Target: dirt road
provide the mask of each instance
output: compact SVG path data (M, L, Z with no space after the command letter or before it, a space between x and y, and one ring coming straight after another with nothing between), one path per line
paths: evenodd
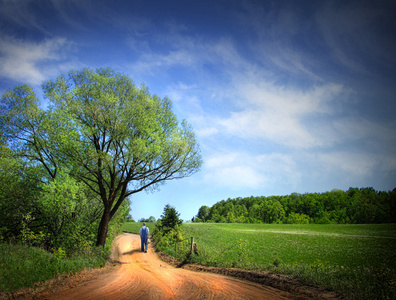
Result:
M196 272L174 267L160 260L150 247L148 253L141 253L140 248L140 236L131 234L123 234L114 241L112 256L112 261L118 261L120 265L101 273L91 280L58 286L41 294L36 295L36 299L295 299L296 297L287 292L230 277L208 273Z

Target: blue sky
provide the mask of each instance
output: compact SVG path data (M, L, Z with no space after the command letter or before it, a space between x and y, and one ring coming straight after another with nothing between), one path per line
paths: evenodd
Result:
M40 83L72 69L110 67L131 77L137 85L145 83L153 94L172 99L178 120L186 119L193 127L201 148L204 164L200 172L188 178L169 182L156 193L141 193L132 197L132 214L135 219L152 216L159 218L166 204L173 205L185 220L191 219L202 205L210 206L219 201L237 197L283 195L292 193L321 192L352 187L373 187L377 190L389 191L396 187L396 7L395 1L241 1L237 0L185 1L23 0L0 0L0 93L23 83L31 85L40 96Z

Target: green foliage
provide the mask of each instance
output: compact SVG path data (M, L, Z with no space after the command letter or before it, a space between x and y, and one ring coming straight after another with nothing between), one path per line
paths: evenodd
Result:
M156 243L156 247L159 251L163 251L169 254L167 250L170 248L173 250L176 242L181 242L183 239L183 234L181 226L177 226L173 228L166 232L158 230L154 230L154 236ZM174 254L174 252L171 253Z
M150 216L149 218L142 218L137 221L140 223L147 222L151 223L155 223L156 221L156 220L154 216Z
M13 151L3 145L0 149L0 200L0 240L20 243L29 245L40 246L47 250L61 248L67 253L73 253L90 247L95 243L99 217L102 212L102 204L99 198L92 193L89 189L62 169L58 169L57 175L53 180L43 183L37 180L37 176L41 173L34 167L24 165L22 161L13 157ZM120 207L110 224L108 231L113 235L117 234L125 216L129 210L129 200L127 199Z
M34 181L20 174L26 173L27 176L31 176L34 170L33 168L26 168L22 161L13 157L13 151L4 144L0 144L0 240L21 240L17 237L23 232L25 241L28 238L29 232L28 228L31 222L36 219L37 211L37 185Z
M206 222L208 220L209 216L209 212L210 208L208 206L204 205L205 206L201 206L199 209L197 216L195 217L198 219L194 221L196 222Z
M396 187L393 191L385 192L378 192L371 188L351 188L346 192L336 190L320 194L315 193L299 194L295 193L285 196L253 197L222 200L211 207L202 206L193 220L195 222L236 223L245 223L306 224L310 223L323 224L362 224L385 223L396 223Z
M69 252L73 252L78 249L83 248L88 244L92 245L95 241L98 223L97 219L103 210L100 200L89 191L83 184L72 177L66 172L60 169L56 178L47 184L43 186L38 203L42 216L45 216L48 225L50 238L52 246L57 248L61 247L65 249Z
M19 240L22 244L29 245L43 245L43 244L47 237L47 235L42 232L41 231L37 233L33 232L30 228L27 228L23 227L20 233Z
M58 250L53 251L54 256L59 260L61 260L66 256L66 252L61 248L56 249Z
M181 225L182 221L179 217L180 215L175 208L167 204L164 208L163 214L161 215L161 219L158 220L153 231L153 236L156 242L156 246L158 250L163 251L169 254L168 252L169 248L174 249L175 243L183 240L183 233ZM172 250L174 255L174 251Z
M310 218L308 215L291 212L288 217L286 223L291 224L309 224L310 222Z

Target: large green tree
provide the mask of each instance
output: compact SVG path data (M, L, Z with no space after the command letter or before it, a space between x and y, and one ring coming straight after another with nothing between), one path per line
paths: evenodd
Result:
M115 72L110 69L99 69L95 71L88 69L84 69L59 76L56 80L43 82L43 93L47 101L45 110L41 109L39 100L29 86L23 85L7 92L3 96L0 117L0 126L10 146L28 164L42 167L43 172L39 179L45 184L55 180L59 174L65 174L82 183L101 199L103 209L97 235L97 245L104 246L110 221L126 198L143 190L156 189L168 180L178 179L189 176L198 171L202 163L199 147L192 129L186 121L179 123L172 109L172 104L169 99L151 95L145 86L138 88L129 77Z

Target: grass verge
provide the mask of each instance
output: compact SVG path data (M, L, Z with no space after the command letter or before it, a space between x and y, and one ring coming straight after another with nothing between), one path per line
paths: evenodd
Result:
M108 254L103 248L94 248L85 251L85 253L76 254L71 257L63 257L58 253L53 254L39 248L20 245L0 244L0 292L10 292L25 287L31 287L39 282L43 282L52 278L58 274L71 273L75 273L86 268L94 268L101 267L105 265Z

